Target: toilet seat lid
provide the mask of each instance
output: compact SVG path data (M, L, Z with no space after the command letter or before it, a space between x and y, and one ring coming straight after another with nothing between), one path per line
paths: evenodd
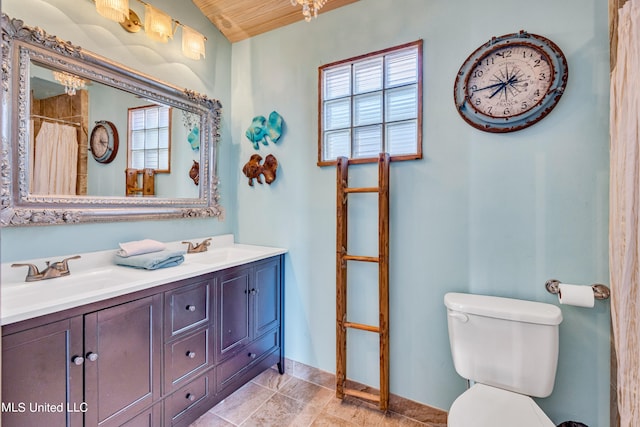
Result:
M470 426L479 427L555 427L554 423L549 419L531 397L482 384L477 383L457 398L451 406L448 417L448 427L466 427Z

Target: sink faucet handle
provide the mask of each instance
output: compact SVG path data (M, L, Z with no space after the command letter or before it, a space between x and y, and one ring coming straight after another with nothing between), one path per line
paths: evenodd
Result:
M28 282L38 280L38 279L41 275L36 265L28 263L15 263L10 266L13 267L20 267L27 266L28 270L27 275L25 281Z
M74 256L73 256L66 258L59 262L59 264L61 264L63 271L69 272L68 263L69 260L80 259L81 257L80 255L76 255Z

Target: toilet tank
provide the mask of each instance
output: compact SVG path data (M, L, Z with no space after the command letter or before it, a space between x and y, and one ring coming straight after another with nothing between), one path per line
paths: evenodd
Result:
M559 345L559 325L562 320L562 313L558 307L550 304L506 298L462 293L446 293L444 300L447 309L449 337L454 366L459 375L472 381L535 397L545 397L551 394L554 386L557 365Z

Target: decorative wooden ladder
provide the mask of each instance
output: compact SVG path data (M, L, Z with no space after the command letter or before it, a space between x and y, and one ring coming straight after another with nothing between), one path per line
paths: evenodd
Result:
M346 395L377 402L381 410L387 410L389 401L389 235L389 171L390 157L388 153L380 153L378 161L378 187L348 188L348 158L340 157L337 161L337 231L336 256L336 396L341 399ZM379 334L380 385L379 394L347 388L347 327ZM378 282L379 325L375 326L351 322L347 320L347 261L357 261L378 263ZM378 257L352 255L347 253L348 227L347 228L348 206L347 196L351 193L378 193L378 229L379 233L378 250Z

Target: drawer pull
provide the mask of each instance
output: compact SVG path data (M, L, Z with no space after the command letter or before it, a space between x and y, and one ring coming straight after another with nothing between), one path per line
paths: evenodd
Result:
M196 397L195 395L191 393L186 393L188 394L184 397L188 400L192 402L195 401Z
M89 361L95 362L98 358L98 354L96 353L91 352L87 354L86 357Z
M74 356L72 359L72 363L74 363L76 365L82 365L84 362L84 358L80 356Z
M191 312L195 312L196 310L196 306L194 305L188 305L186 308L187 311Z
M257 355L255 354L257 353L249 353L248 356L249 357L252 359L255 359Z
M192 351L188 351L186 354L186 356L192 359L196 357L196 353Z

